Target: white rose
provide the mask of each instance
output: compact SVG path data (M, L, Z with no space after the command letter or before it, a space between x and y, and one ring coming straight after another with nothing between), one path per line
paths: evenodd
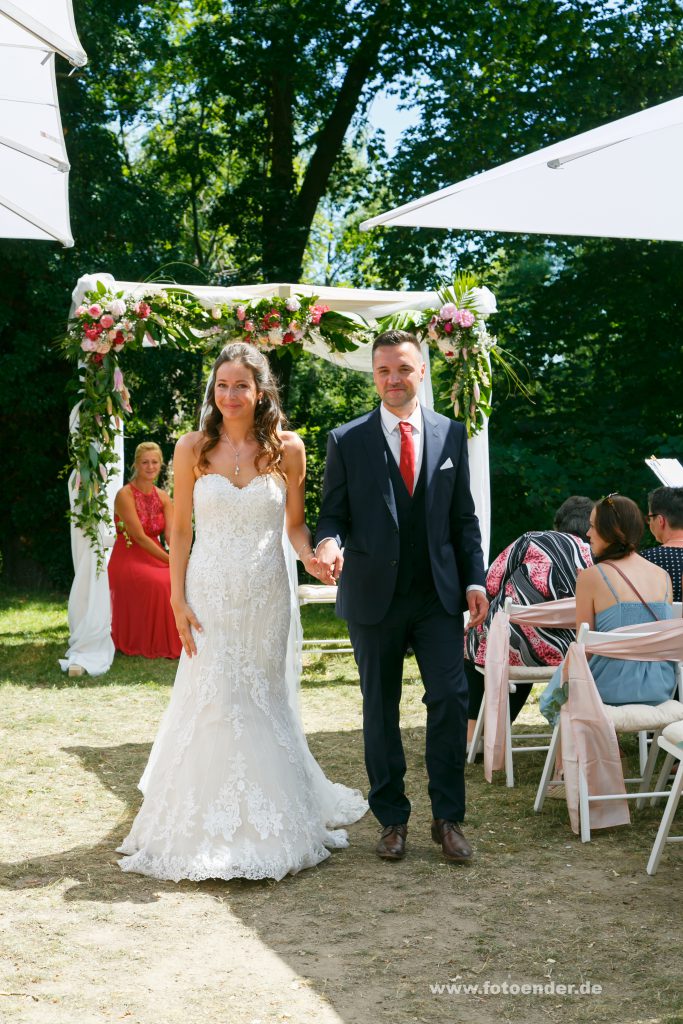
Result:
M275 328L268 331L268 338L270 343L274 345L278 345L282 344L283 336L283 332L279 329Z
M300 302L296 297L292 296L285 300L285 305L286 309L290 312L297 312L300 308Z
M126 303L121 299L116 298L107 303L106 309L111 313L114 318L120 318L126 311Z

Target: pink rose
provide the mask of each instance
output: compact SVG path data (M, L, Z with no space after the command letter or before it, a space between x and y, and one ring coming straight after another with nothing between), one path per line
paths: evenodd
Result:
M236 308L236 315L237 319L241 322L245 320L246 316L246 310L244 306L241 305Z
M108 313L106 313L101 317L100 322L103 328L108 329L112 328L114 324L114 318Z
M475 321L475 317L471 311L464 309L458 309L454 315L453 318L460 326L466 329L472 326Z
M84 352L92 352L96 351L97 346L97 342L93 339L87 338L81 342L81 347Z
M96 319L100 317L102 313L102 307L98 304L92 304L88 309L88 314L92 317Z
M311 307L310 314L311 323L315 325L319 324L323 315L329 311L330 307L325 305L317 305L317 304Z
M75 316L81 317L87 314L88 310L85 305L79 305L75 311Z
M456 305L452 303L446 303L441 309L439 315L442 320L453 320L454 314L458 311Z
M244 328L245 332L249 332L250 333L254 331L254 323L250 320L246 320L244 323Z
M151 308L147 302L141 300L135 305L134 310L137 316L141 319L147 319L151 312Z
M453 326L452 322L448 320L444 322L443 328L446 333L450 334L453 330Z

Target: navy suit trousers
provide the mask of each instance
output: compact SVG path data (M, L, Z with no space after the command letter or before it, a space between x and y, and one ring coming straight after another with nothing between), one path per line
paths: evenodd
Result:
M433 817L462 822L465 814L465 791L464 776L468 690L463 667L463 617L446 613L435 590L413 590L406 594L395 594L387 613L381 622L371 625L348 621L349 633L359 671L363 702L365 764L370 782L369 804L382 826L408 822L411 807L404 788L406 763L401 739L399 706L402 688L403 666L406 649L411 646L415 654L425 689L423 700L427 710L426 743L426 764Z

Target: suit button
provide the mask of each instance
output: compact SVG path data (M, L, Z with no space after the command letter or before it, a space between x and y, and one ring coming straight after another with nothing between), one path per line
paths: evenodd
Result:
M397 560L391 560L390 564L392 567L398 565Z

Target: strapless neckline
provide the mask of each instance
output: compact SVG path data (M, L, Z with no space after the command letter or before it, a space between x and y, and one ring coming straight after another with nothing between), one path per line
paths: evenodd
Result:
M258 480L266 480L275 475L271 473L265 474L258 474L251 479L247 484L240 486L236 484L228 477L223 474L214 472L202 474L198 479L198 481L206 478L215 477L222 479L234 490L239 491L245 491ZM278 476L277 480L279 481L284 489L284 483Z

